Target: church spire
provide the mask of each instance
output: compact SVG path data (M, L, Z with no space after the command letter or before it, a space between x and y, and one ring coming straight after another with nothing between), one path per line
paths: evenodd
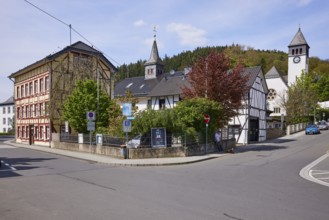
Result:
M145 68L145 79L151 79L155 78L163 73L163 67L164 65L159 55L156 39L156 27L154 27L154 39L153 43L149 60L144 64Z

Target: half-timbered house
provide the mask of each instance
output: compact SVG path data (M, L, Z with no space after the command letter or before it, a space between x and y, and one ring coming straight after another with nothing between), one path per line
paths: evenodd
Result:
M89 46L84 43L79 41L69 46L58 52L48 56L8 76L14 81L14 86L16 113L16 142L21 143L34 144L50 146L52 138L52 134L57 133L65 132L65 123L61 117L63 104L67 96L71 93L77 80L90 79L97 81L99 88L103 90L111 97L113 97L112 76L116 69L110 61L100 52L94 48Z

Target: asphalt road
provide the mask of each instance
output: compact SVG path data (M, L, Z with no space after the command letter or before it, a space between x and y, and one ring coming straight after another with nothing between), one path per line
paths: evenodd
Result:
M308 219L327 220L329 215L329 188L325 186L303 179L298 175L301 169L324 154L329 148L329 131L325 131L318 135L308 136L302 135L297 138L271 142L240 148L238 153L198 163L174 166L152 167L125 167L104 165L22 148L14 148L0 143L0 157L4 165L0 170L0 219L10 220L15 219L66 219L153 219L232 219L239 220L280 219L299 220Z

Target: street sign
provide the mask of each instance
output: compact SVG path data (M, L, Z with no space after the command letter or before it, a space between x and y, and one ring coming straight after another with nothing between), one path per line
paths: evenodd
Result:
M88 121L87 126L87 130L90 131L94 131L95 129L95 122Z
M131 116L132 114L132 104L130 103L123 103L122 106L122 110L123 116Z
M210 116L208 114L204 114L204 121L207 125L210 121Z
M126 132L131 132L131 121L129 120L124 120L123 123L123 131Z
M90 111L86 113L87 120L90 121L95 120L96 119L96 115L95 112L91 111Z

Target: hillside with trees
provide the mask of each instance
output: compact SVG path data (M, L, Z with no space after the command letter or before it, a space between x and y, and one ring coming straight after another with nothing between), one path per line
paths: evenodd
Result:
M274 65L278 70L284 74L287 74L288 70L288 53L276 50L257 50L253 48L235 44L237 45L226 46L204 47L199 47L192 51L185 51L169 58L167 55L162 59L164 63L165 73L169 72L171 70L182 70L186 67L192 67L198 58L207 56L211 52L222 52L231 59L231 68L240 60L245 67L262 66L264 73L266 73ZM124 64L118 68L117 81L128 77L143 76L144 74L144 64L147 60L138 60L136 63ZM309 71L318 73L320 74L329 73L329 60L322 60L316 57L311 57L309 64Z

